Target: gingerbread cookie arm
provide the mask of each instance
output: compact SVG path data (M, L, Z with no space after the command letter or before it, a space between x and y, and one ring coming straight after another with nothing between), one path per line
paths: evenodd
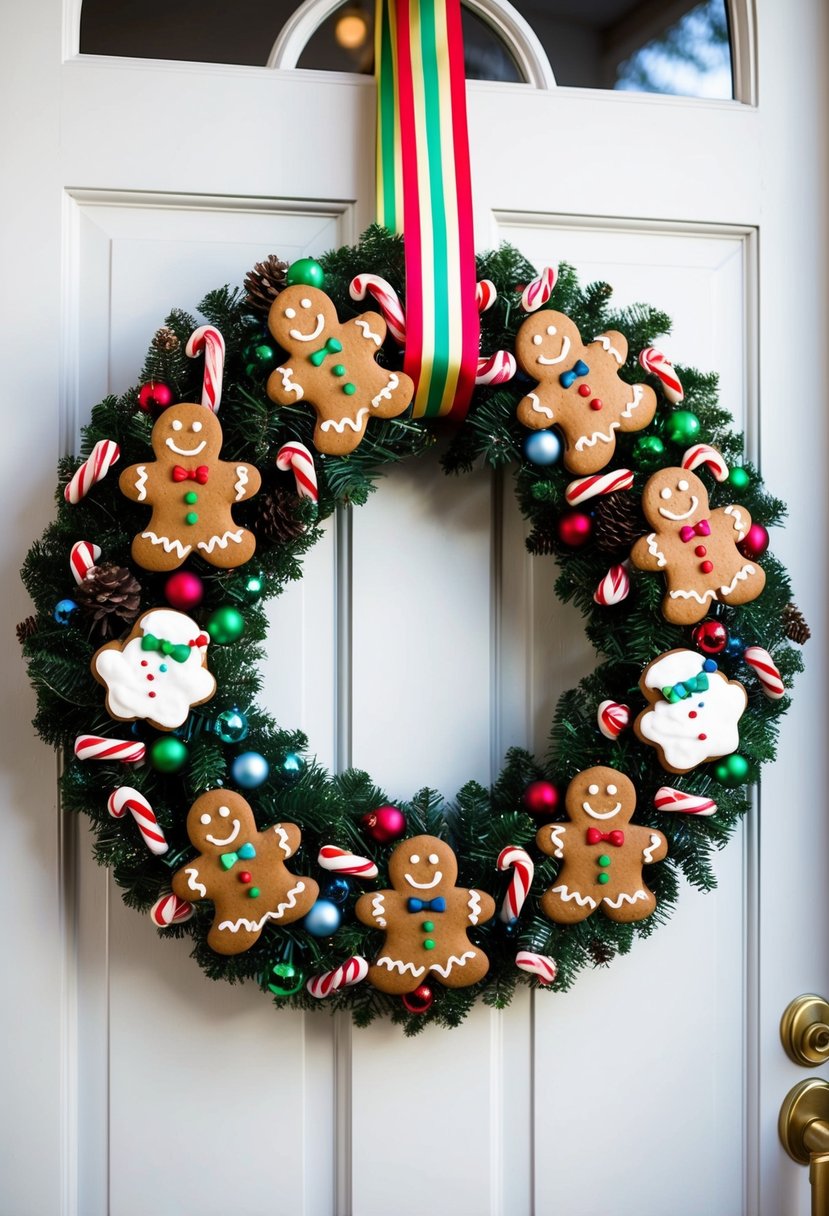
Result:
M555 413L546 394L544 402L536 391L530 391L519 403L517 409L517 417L520 423L530 429L546 429L553 425L555 418Z
M736 544L742 541L748 533L752 524L751 514L741 505L732 504L723 508L717 508L711 514L711 521L717 523L722 529L722 534L729 537Z
M617 331L610 330L597 336L587 345L591 353L591 361L609 362L615 373L625 363L628 352L628 342L624 335Z
M301 841L301 832L298 826L292 823L276 823L262 835L267 835L270 842L275 842L281 856L282 860L288 860L297 850Z
M153 500L151 492L155 478L152 470L153 460L144 463L130 466L121 473L119 480L119 489L124 496L133 501L141 503L151 504Z
M389 902L396 906L395 892L388 890L365 893L359 898L355 907L355 914L358 920L372 928L384 930L388 927Z
M371 347L372 353L376 353L384 342L387 332L387 325L385 320L379 313L368 311L352 319L350 323L358 328L363 338Z
M473 926L485 923L492 918L495 913L496 907L495 902L492 897L485 892L475 889L469 889L462 893L466 898L466 909L468 922Z
M570 828L566 823L556 823L543 826L538 832L536 838L536 843L539 849L548 855L560 860L564 858L566 846L565 841L567 833Z
M191 862L184 866L174 874L171 884L174 893L180 898L192 903L207 898L207 887L201 877L199 867L202 858L200 854Z
M303 400L305 395L304 390L295 378L295 369L289 359L284 364L277 367L269 377L266 390L268 397L278 405L291 405Z
M662 548L662 543L657 533L653 532L636 541L631 550L630 559L634 566L644 571L665 571L667 566L667 558Z
M655 829L644 827L631 827L629 831L629 840L641 853L643 865L649 865L662 860L668 854L668 843L665 835Z

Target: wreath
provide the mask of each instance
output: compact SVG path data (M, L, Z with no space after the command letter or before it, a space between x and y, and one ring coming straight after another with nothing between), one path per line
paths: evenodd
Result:
M605 965L671 915L682 877L702 891L713 889L712 853L724 846L748 806L746 787L774 755L777 724L802 659L791 643L809 637L782 565L766 550L769 527L782 521L785 505L767 494L717 398L717 375L669 365L651 344L671 328L667 315L646 305L614 309L608 283L581 284L569 266L540 274L509 245L478 257L482 351L519 351L520 373L509 354L483 360L468 415L442 452L444 472L461 476L481 462L493 469L512 465L530 553L558 561L556 594L578 606L600 664L558 703L543 758L512 747L491 790L469 781L451 803L426 786L406 802L391 798L362 770L329 774L314 760L301 733L278 724L255 703L266 630L265 602L301 575L301 561L335 510L362 507L389 465L435 447L435 429L407 412L368 419L363 440L346 452L310 452L320 422L301 395L288 390L279 409L268 394L291 380L290 365L266 324L288 284L324 287L342 324L374 325L372 362L389 383L402 381L403 240L375 226L357 244L290 268L273 256L249 273L243 289L215 289L198 306L208 328L176 309L153 337L138 386L94 406L78 458L59 463L56 519L30 548L22 573L36 612L17 628L37 697L36 731L66 756L60 784L62 808L92 821L96 861L110 868L127 904L151 915L162 936L189 939L195 960L212 979L255 982L281 1007L348 1009L359 1026L385 1014L414 1034L430 1022L456 1027L477 1000L501 1009L520 985L567 990L583 966ZM230 492L233 530L255 537L255 553L228 567L195 547L175 571L136 557L132 538L148 534L146 491L161 421L221 418L222 446L210 495ZM628 432L620 423L610 469L573 478L573 436L548 407L542 374L602 411L594 380L605 354L619 364L602 384L659 404L651 421ZM674 565L702 568L707 548L721 565L734 550L743 581L765 578L750 598L679 591L665 618ZM563 316L578 334L597 335L593 373L585 361L527 375L529 343L540 345ZM176 725L131 710L130 690L152 675L183 687L185 706ZM660 540L658 505L699 485L709 501L706 518ZM207 465L172 473L170 493L203 510ZM340 390L352 349L330 341L318 357ZM373 285L391 334L355 300L357 280ZM225 337L224 380L220 387L209 337ZM207 838L220 844L206 880ZM119 458L122 485L108 469ZM597 815L581 824L583 806Z

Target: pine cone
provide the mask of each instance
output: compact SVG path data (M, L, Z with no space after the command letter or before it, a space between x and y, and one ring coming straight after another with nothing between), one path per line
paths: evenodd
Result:
M808 641L811 635L811 631L802 613L793 602L786 606L782 614L782 620L784 631L787 637L801 645Z
M588 951L595 965L606 966L612 961L616 953L612 945L597 939L590 942L588 946Z
M296 493L278 485L263 488L253 501L250 525L255 534L272 545L283 543L296 537L304 530L305 524L297 518L296 509L299 499Z
M595 540L598 549L609 556L617 556L628 553L637 538L646 531L646 525L638 498L625 491L618 491L599 498L595 510L594 532Z
M171 353L176 351L180 346L180 341L176 334L169 328L165 326L159 329L155 334L152 341L152 345L155 350L165 353Z
M265 262L258 262L246 276L244 282L247 303L253 311L267 314L275 298L284 287L288 265L272 253Z
M135 621L140 609L141 585L128 569L108 562L91 568L77 589L75 598L81 609L92 617L93 630L105 641L114 638Z
M17 624L16 629L16 633L18 641L22 646L37 630L37 624L36 619L32 614L23 621Z
M547 517L536 522L526 540L526 548L531 555L549 555L556 552L558 540L555 527L555 518Z

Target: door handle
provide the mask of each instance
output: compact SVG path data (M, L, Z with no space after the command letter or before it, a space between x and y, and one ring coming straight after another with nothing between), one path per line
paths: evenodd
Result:
M829 1060L829 1002L816 994L804 994L791 1002L783 1014L780 1026L781 1041L788 1056L794 1063L807 1067L815 1067Z
M810 1168L811 1198L811 1216L829 1216L829 1083L817 1078L811 1078L794 1086L785 1099L781 1108L778 1126L780 1140L790 1157L801 1164L808 1164Z

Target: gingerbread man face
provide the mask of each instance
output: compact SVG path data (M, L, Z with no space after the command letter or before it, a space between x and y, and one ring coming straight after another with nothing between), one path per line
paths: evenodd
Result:
M745 560L737 547L751 527L751 517L743 507L734 505L710 511L708 494L704 484L696 474L679 467L669 467L656 472L645 485L642 500L643 513L654 531L636 542L631 552L631 561L640 569L663 573L666 579L666 594L661 608L665 619L676 624L693 624L705 615L713 600L735 605L750 602L762 592L765 584L765 572L754 562Z
M313 441L318 450L331 455L345 455L359 445L371 417L392 418L402 414L413 399L414 385L409 376L380 367L375 358L386 336L386 323L379 314L370 311L341 324L331 299L317 287L297 284L283 290L274 301L269 314L269 331L290 357L270 375L267 387L268 396L279 405L295 405L300 402L311 405L318 416Z
M565 802L570 822L547 824L539 830L536 839L539 848L562 863L553 885L542 896L541 909L547 917L557 923L575 923L584 919L600 908L607 917L620 923L645 919L655 910L656 898L643 881L642 868L663 858L667 851L667 842L662 834L650 828L631 825L630 821L636 806L636 794L633 784L623 773L605 766L597 766L577 774L568 787Z
M241 795L225 790L212 790L198 798L188 813L187 830L192 844L199 851L196 858L181 868L173 877L172 888L178 896L191 902L207 899L215 904L214 920L207 941L217 953L228 955L243 952L256 942L266 926L292 923L306 914L317 898L318 886L313 880L290 873L284 863L297 849L301 840L299 828L293 824L277 824L261 832L257 828L251 807Z
M222 431L216 415L209 409L201 405L186 403L169 407L160 414L153 428L151 442L157 461L176 465L182 461L200 459L202 463L218 459L222 444Z
M467 930L492 918L495 910L494 900L484 892L456 887L457 861L451 847L437 838L425 835L402 842L393 852L389 862L389 873L393 889L362 895L355 908L356 917L364 923L385 931L383 948L368 972L368 981L383 992L399 995L414 991L428 976L449 987L463 987L476 983L486 974L489 964L486 955L468 940Z
M523 425L532 429L546 429L556 424L565 439L564 463L569 470L579 474L594 473L607 465L614 457L617 431L637 431L650 424L656 409L656 396L651 388L642 384L629 385L620 379L618 373L627 356L628 346L623 334L611 330L585 346L574 322L562 313L543 309L527 317L516 336L516 357L521 368L538 382L534 391L527 394L518 405L517 416Z

